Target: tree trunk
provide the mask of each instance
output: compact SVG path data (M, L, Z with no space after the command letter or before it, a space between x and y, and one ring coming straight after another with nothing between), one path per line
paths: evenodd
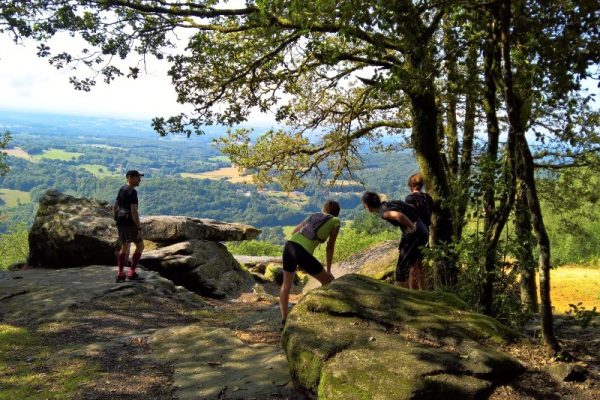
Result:
M432 245L438 245L451 242L453 229L450 209L444 205L440 206L440 200L449 198L450 192L446 174L440 154L437 136L437 122L438 114L435 102L435 96L432 81L417 93L410 93L412 109L412 144L420 168L427 181L429 192L438 206L434 208L431 231ZM455 285L457 280L457 271L455 263L450 260L438 263L437 272L439 284L446 287Z
M534 172L534 162L522 126L520 114L520 108L521 104L516 97L513 89L512 72L510 53L510 36L509 29L511 21L511 0L502 0L502 17L501 32L502 54L504 65L504 82L505 88L504 92L510 124L515 130L518 152L522 165L521 178L526 187L527 199L531 214L534 231L538 242L539 254L540 284L540 290L542 321L542 331L546 345L551 353L556 355L560 350L560 346L554 334L552 308L550 294L550 243L544 223L536 187Z
M464 223L464 218L469 200L469 186L468 182L471 175L472 157L475 127L476 107L477 95L476 97L477 65L477 46L471 45L467 53L466 63L467 67L467 85L465 107L464 127L462 149L460 168L460 189L460 196L454 220L454 234L456 242L461 240Z
M514 220L516 240L516 257L518 262L520 278L520 297L523 310L535 313L539 312L537 297L537 284L535 278L535 261L533 255L533 242L534 238L532 232L531 221L527 199L527 191L526 186L523 181L519 180L517 187L517 192L515 208L515 220ZM518 175L522 175L521 170Z
M490 315L492 311L493 289L496 276L496 251L499 237L497 227L494 227L494 222L496 210L495 191L495 181L500 132L497 115L497 93L498 87L497 83L499 72L500 55L498 51L499 35L498 27L499 17L498 5L494 3L490 5L491 18L489 19L487 40L484 49L484 79L485 87L483 101L483 106L486 117L487 129L487 146L485 155L480 166L482 178L484 221L484 231L485 255L483 269L483 279L480 296L480 304L486 314Z
M444 35L444 45L446 57L446 67L447 71L446 88L446 131L448 162L449 172L451 180L457 178L459 166L459 151L458 128L456 110L457 112L457 92L455 87L460 79L456 70L456 60L457 44L450 20L446 18L443 25Z

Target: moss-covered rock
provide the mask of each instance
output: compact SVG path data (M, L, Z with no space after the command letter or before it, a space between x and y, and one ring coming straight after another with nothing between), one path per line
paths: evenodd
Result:
M497 348L497 344L518 340L518 334L491 318L469 312L465 303L451 294L436 292L412 291L396 287L365 276L350 274L308 294L291 311L282 339L294 382L321 399L418 399L477 398L488 392L496 382L513 379L522 369L521 365Z

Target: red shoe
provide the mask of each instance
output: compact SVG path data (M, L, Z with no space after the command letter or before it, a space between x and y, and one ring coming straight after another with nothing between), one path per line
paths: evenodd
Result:
M123 273L119 273L121 274L117 274L116 279L116 283L120 283L125 281L126 279L126 275Z
M136 273L131 274L133 275L127 275L127 280L129 281L133 281L142 282L146 279L140 276Z

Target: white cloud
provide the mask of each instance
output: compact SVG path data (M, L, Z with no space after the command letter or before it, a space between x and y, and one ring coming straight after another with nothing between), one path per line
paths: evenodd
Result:
M140 73L139 79L118 79L106 85L99 77L95 87L89 92L76 91L69 82L69 77L75 74L68 69L58 70L49 64L47 60L36 56L36 42L27 42L22 45L17 45L5 36L0 36L0 109L57 113L121 118L146 119L157 116L169 116L192 109L189 105L183 105L176 102L176 94L167 75L168 65L166 61L153 59L147 63L145 72ZM60 49L77 47L80 42L74 38L64 36L53 40L51 47L55 52ZM271 123L274 119L272 115L254 113L249 120L254 123Z

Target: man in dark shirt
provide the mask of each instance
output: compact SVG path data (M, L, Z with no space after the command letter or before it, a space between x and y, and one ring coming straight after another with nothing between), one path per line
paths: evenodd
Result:
M428 231L424 224L418 217L416 209L411 205L399 200L385 201L381 201L379 195L373 192L365 192L361 199L364 206L369 212L377 213L383 219L395 226L399 226L403 233L399 246L400 253L396 269L395 280L397 285L414 289L421 289L417 287L410 286L409 275L410 271L422 258L420 247L428 243Z
M139 281L144 280L136 272L136 268L144 248L143 239L141 233L141 226L138 211L138 197L135 187L139 186L141 179L144 175L135 170L131 170L126 173L127 184L120 188L115 202L113 206L113 210L117 224L119 239L121 245L118 257L118 273L116 278L116 282L122 282L126 280ZM124 268L129 252L130 246L132 242L136 245L135 250L132 256L130 268L127 275L124 272Z

